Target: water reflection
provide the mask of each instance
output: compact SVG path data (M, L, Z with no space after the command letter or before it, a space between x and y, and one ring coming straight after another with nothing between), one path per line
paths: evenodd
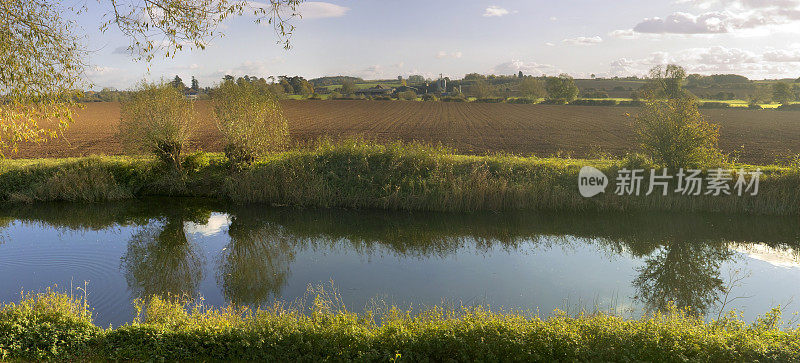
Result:
M185 229L186 221L205 225L211 212L205 208L179 207L169 210L166 214L139 227L127 243L127 251L121 259L121 264L128 287L136 297L146 297L154 295L168 296L197 295L198 286L203 277L204 257L196 243L188 238Z
M287 234L282 226L261 218L259 213L255 213L251 210L241 212L234 216L228 229L230 240L224 249L220 261L217 279L227 300L240 305L257 305L267 302L270 298L278 295L290 272L290 265L294 258L294 251L299 241L294 236Z
M701 315L705 315L708 309L719 300L719 294L726 290L720 275L720 267L723 262L733 256L733 252L724 244L718 243L695 243L683 241L669 241L652 255L646 258L644 266L637 268L638 276L634 279L633 284L638 292L635 298L645 303L649 310L663 310L669 302L681 308L691 308L692 312Z
M444 259L468 248L480 253L500 249L516 255L521 251L545 251L555 247L584 248L589 245L610 259L620 256L638 261L638 267L621 273L634 292L631 298L651 310L663 309L670 301L704 315L720 300L720 294L730 288L721 275L721 265L731 261L735 254L757 245L772 250L799 249L800 231L797 220L788 218L694 214L677 215L657 214L474 213L463 214L336 210L308 210L259 206L233 207L200 200L154 199L145 201L94 205L17 206L0 212L0 221L18 221L74 230L105 230L118 226L134 226L134 231L126 242L120 265L129 289L136 298L159 294L198 294L204 277L210 275L226 300L237 304L258 305L280 296L295 269L306 269L296 263L297 256L304 251L345 250L363 256L388 253L404 261ZM204 236L225 238L220 249L206 252L197 240ZM229 222L227 229L220 227Z

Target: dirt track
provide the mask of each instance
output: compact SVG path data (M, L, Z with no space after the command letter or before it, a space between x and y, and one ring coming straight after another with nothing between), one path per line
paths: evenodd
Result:
M480 153L502 151L524 154L551 155L559 152L577 157L591 155L601 150L618 156L635 147L627 113L636 113L636 108L577 106L382 101L283 101L284 111L290 123L290 131L294 140L302 142L324 135L343 137L356 135L379 140L416 140L447 145L465 153ZM800 112L733 110L704 110L710 121L721 124L721 146L726 151L742 150L742 161L770 163L778 156L800 153ZM66 133L66 139L38 145L23 145L16 157L60 157L96 154L120 154L123 150L114 134L119 117L119 105L115 103L91 103L78 113L77 119ZM199 100L197 106L198 118L190 148L217 151L221 148L219 135L210 117L210 103Z

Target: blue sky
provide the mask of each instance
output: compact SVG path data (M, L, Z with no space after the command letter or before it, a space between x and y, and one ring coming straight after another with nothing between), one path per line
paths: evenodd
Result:
M176 74L188 81L194 75L205 85L218 81L224 74L261 76L298 74L310 78L327 75L352 75L374 79L420 74L433 78L439 74L459 78L469 72L509 74L519 71L536 75L566 72L576 77L642 75L655 64L675 62L696 73L738 73L754 78L800 77L800 0L683 0L621 1L567 0L558 1L518 0L483 1L479 0L331 0L305 3L301 8L304 17L293 22L298 27L292 39L293 49L286 51L279 45L271 27L254 24L251 17L238 17L224 24L225 38L215 38L206 50L187 50L172 58L159 57L150 63L135 61L121 50L129 41L114 28L103 34L98 31L104 3L89 3L87 12L77 19L89 45L91 69L86 73L96 89L107 86L124 89L141 79L170 78Z

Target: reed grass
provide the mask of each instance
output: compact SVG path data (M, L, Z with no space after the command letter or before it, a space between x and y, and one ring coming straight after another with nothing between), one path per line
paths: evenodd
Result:
M356 140L324 142L312 147L271 154L260 159L248 168L233 173L220 154L205 155L199 164L193 157L192 165L180 172L164 169L153 159L130 157L95 157L71 159L9 160L0 162L0 200L7 202L28 202L60 200L90 202L148 196L203 196L236 203L260 203L314 207L334 207L440 211L520 210L603 211L653 211L698 212L702 211L778 215L796 215L800 210L800 172L796 167L774 166L730 165L733 169L762 170L758 196L683 196L679 195L615 196L613 182L618 170L629 165L633 159L586 159L526 157L502 154L483 156L458 155L445 148L409 143L378 144ZM586 165L596 166L612 180L605 193L592 198L581 198L577 186L579 169ZM641 189L647 190L646 180Z

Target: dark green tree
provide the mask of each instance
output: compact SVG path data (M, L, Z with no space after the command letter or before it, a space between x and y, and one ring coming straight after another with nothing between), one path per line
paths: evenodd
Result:
M557 77L547 77L545 87L550 98L562 100L568 102L576 99L579 92L579 90L575 83L573 78L567 74L562 74Z

